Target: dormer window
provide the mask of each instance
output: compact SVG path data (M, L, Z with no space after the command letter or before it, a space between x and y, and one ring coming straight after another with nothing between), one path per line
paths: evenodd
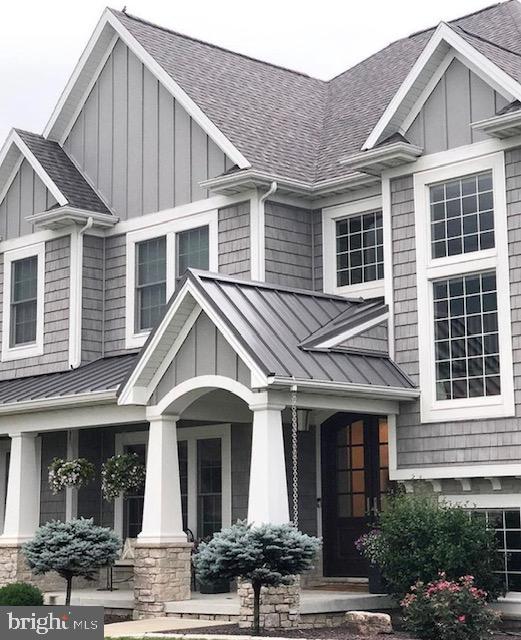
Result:
M4 276L2 338L2 361L33 357L43 354L44 314L45 254L45 243L40 243L4 252Z

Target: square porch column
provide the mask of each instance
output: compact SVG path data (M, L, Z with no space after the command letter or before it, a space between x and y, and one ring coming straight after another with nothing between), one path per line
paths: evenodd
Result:
M142 530L138 537L135 553L135 571L134 588L135 606L134 617L139 618L155 617L163 615L165 602L190 599L191 565L191 546L183 530L180 481L176 424L178 416L162 415L160 416L147 416L150 424L148 443L147 462Z
M22 544L32 538L39 525L40 481L40 453L39 440L36 433L26 433L10 434L11 440L11 449L8 475L7 492L3 533L0 537L0 586L15 581L30 581L31 573L26 564L21 549Z
M289 523L289 509L282 421L282 411L286 406L268 403L249 406L253 413L252 443L247 522L258 524L265 523L280 524Z

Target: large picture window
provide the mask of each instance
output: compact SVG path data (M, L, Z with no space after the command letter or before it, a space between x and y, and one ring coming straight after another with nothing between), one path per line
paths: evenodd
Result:
M422 422L436 422L507 417L515 414L507 224L507 210L504 153L497 153L414 173L415 246L418 320L419 381L421 392L420 412Z
M471 274L433 282L435 353L437 392L437 400L500 395L501 390L496 277L494 272Z

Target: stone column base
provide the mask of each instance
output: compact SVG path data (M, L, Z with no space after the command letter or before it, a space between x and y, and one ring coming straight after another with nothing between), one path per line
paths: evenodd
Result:
M20 545L14 545L0 544L0 587L15 582L27 582L41 589L52 590L65 590L65 581L59 575L54 572L50 572L44 575L34 575L29 568Z
M163 616L165 602L187 600L191 598L191 543L176 543L142 544L138 543L135 548L134 567L134 618L139 619Z
M260 626L266 628L279 629L298 628L300 621L300 577L296 576L291 585L284 585L277 587L262 587L260 601ZM253 590L250 583L245 581L238 581L238 592L240 604L239 627L250 629L253 625Z

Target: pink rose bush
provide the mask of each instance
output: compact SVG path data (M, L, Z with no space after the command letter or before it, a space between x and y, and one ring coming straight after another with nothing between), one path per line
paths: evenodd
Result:
M440 573L438 579L427 584L418 581L404 597L401 602L405 626L413 634L422 639L429 640L484 640L491 637L493 628L498 621L498 615L487 603L488 593L484 590L476 587L473 576L463 576L456 581L448 580L444 573Z

